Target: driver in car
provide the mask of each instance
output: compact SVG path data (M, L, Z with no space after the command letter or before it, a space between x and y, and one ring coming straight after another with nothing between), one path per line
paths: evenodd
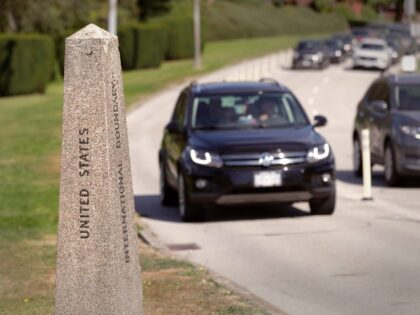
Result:
M277 109L277 104L274 100L270 99L262 99L260 103L259 110L260 108L260 113L258 117L258 121L263 124L278 123L280 118L282 118L277 114L276 107Z

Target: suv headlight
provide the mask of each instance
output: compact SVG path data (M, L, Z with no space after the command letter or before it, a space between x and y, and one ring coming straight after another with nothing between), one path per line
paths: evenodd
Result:
M218 168L222 167L223 163L222 159L221 158L218 154L209 152L208 151L190 148L188 148L190 159L196 164L205 166Z
M420 127L411 126L407 125L403 125L399 127L401 132L406 135L409 136L415 137L416 139L420 139Z
M326 143L324 144L323 144L315 146L308 151L307 157L307 161L310 163L314 163L325 159L329 157L330 153L330 148L328 144Z

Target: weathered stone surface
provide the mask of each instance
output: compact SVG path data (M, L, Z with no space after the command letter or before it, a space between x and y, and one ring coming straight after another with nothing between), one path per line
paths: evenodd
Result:
M133 218L134 212L134 204L130 166L120 60L117 37L91 24L66 39L64 90L63 133L57 259L56 314L83 315L104 314L143 314L142 303L142 292L138 254L138 242Z

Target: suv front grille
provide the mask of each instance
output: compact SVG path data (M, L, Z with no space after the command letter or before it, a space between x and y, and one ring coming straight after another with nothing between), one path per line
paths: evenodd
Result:
M362 60L372 61L376 61L378 59L374 57L366 57L362 56L358 58Z
M307 152L303 151L297 151L293 152L286 152L264 153L238 154L221 155L225 166L233 167L248 166L263 166L267 167L273 165L281 165L285 166L287 165L298 164L306 162L307 156Z

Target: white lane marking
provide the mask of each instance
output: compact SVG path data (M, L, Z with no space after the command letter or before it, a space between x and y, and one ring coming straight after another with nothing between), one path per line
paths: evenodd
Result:
M314 86L312 90L313 93L315 94L319 93L319 87L318 86Z
M314 116L318 115L318 111L315 109L312 110L312 115Z

